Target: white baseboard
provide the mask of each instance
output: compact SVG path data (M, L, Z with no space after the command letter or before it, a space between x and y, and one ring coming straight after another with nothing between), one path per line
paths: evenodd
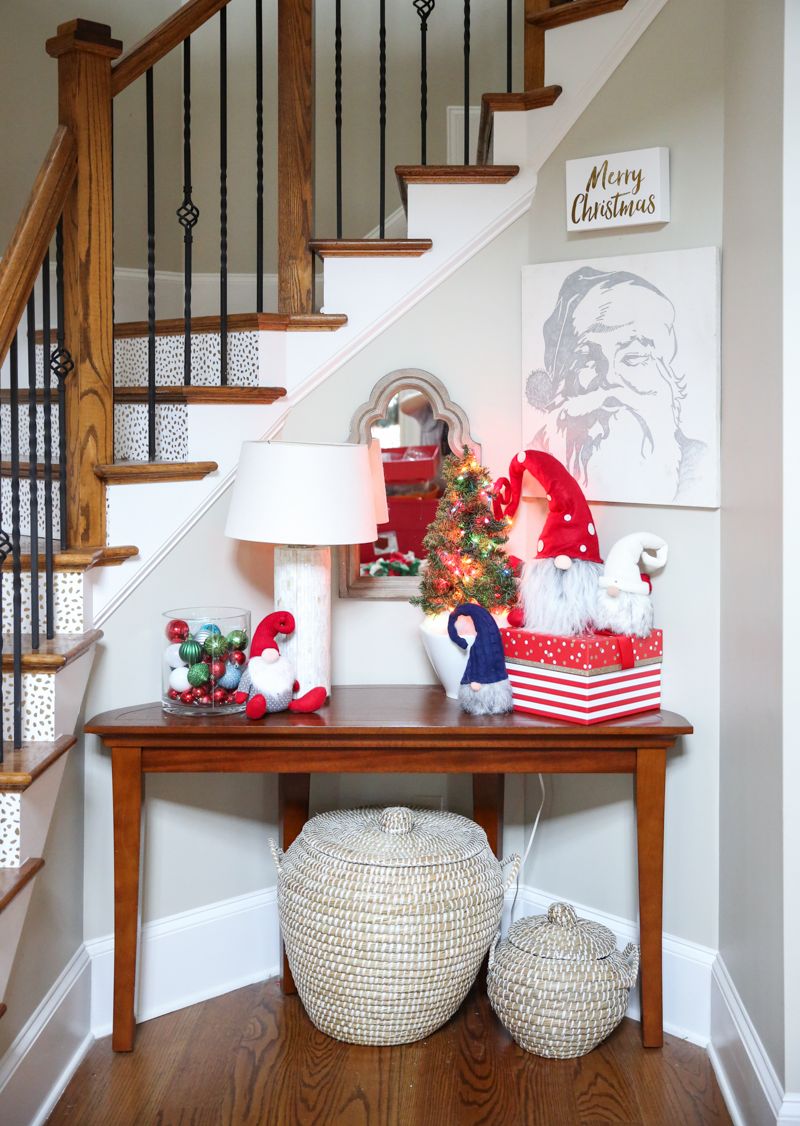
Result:
M91 968L85 947L81 945L11 1045L0 1063L0 1121L5 1126L38 1126L45 1122L94 1039L90 1029L91 989Z
M147 923L141 928L137 1021L145 1021L278 974L279 951L276 890L269 888ZM91 963L91 1028L95 1038L109 1035L112 1027L113 995L113 936L105 936L85 943Z
M784 1096L782 1085L766 1050L752 1022L722 958L718 955L713 966L711 985L711 1040L709 1055L729 1112L736 1126L776 1126L800 1121L800 1095Z
M710 999L712 967L716 956L712 949L665 933L663 937L664 1031L702 1047L707 1047L710 1039ZM614 933L621 948L628 942L638 942L638 925L629 920L602 912L588 906L572 903L579 916L601 923ZM530 914L544 914L551 903L562 897L521 884L514 919ZM638 990L632 990L627 1016L640 1020ZM509 911L514 892L512 887L506 897L505 923L509 922Z

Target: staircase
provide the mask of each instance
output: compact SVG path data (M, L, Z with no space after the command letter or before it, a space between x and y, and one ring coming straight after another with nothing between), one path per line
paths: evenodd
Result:
M0 768L0 1000L4 993L36 874L45 862L45 840L103 622L232 481L242 441L277 436L290 409L530 208L538 171L667 0L526 0L524 92L483 93L477 165L401 165L395 170L407 223L401 238L317 238L298 200L313 189L301 150L311 137L311 108L302 87L310 44L295 36L307 14L296 0L279 0L288 51L281 51L280 120L292 123L279 138L280 311L111 324L110 106L112 97L141 76L226 5L224 0L190 0L117 62L121 47L103 26L76 20L62 26L47 48L59 61L62 123L0 270L0 359L5 357L41 271L50 270L47 249L62 211L71 218L58 249L59 326L38 331L32 345L33 376L13 395L4 376L0 397L3 450L14 432L34 436L27 463L20 455L0 465L3 529L10 529L18 503L19 534L40 542L21 540L4 561L2 576L4 754ZM76 369L64 378L66 415L59 401L49 400L50 441L45 441L45 360L66 346ZM43 619L52 600L53 638L32 644L32 589ZM317 312L309 299L314 257L323 266L324 306ZM22 710L16 747L12 704L15 682ZM51 532L57 544L51 560L43 553L41 540ZM224 340L228 383L219 384ZM34 571L49 578L37 587Z

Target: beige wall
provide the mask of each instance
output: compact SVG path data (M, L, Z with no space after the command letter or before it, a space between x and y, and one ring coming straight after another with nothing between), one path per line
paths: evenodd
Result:
M520 443L520 268L534 260L720 243L721 147L720 4L672 0L544 170L535 208L363 351L293 411L283 435L291 440L345 439L351 414L382 375L396 367L417 366L435 373L467 412L490 468L499 474ZM698 731L670 761L665 927L688 939L715 946L717 865L716 795L718 700L718 514L709 511L598 506L596 516L603 543L645 524L665 535L673 548L670 564L657 586L658 613L669 634L664 701L689 715ZM151 918L259 888L273 881L265 844L274 816L274 783L219 777L148 780L150 841L145 857L146 917ZM104 654L89 692L88 712L158 695L158 614L164 608L204 597L252 606L257 615L269 608L271 559L267 550L232 544L223 537L225 496L105 625ZM545 821L525 878L542 888L632 918L636 909L630 782L564 779L552 782ZM669 144L675 170L674 221L663 229L578 242L559 233L564 208L560 189L564 158L641 144ZM417 635L418 612L403 603L338 602L334 604L334 679L339 683L426 683L432 678ZM107 757L89 740L86 761L86 934L94 938L112 928L110 782ZM469 790L463 779L365 777L314 780L314 804L444 798L451 807L469 812ZM527 806L519 788L509 787L506 847L517 847L532 816L533 786ZM517 547L527 552L540 514L535 504L517 533ZM672 60L682 55L681 75L676 75Z
M783 1074L784 1038L782 903L782 704L781 681L782 607L781 547L782 543L782 317L779 296L782 283L782 203L783 3L754 5L745 0L729 0L726 9L724 260L723 277L723 403L721 571L720 940L720 950L736 986L779 1075Z

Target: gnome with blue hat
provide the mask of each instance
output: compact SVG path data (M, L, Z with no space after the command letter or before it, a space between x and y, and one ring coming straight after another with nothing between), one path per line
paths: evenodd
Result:
M469 654L465 671L459 689L459 700L463 710L471 715L502 714L513 710L512 689L507 673L501 637L496 621L488 610L476 603L464 603L455 608L449 616L448 633L452 641L465 650L469 643L458 633L457 623L460 618L472 619L476 635Z

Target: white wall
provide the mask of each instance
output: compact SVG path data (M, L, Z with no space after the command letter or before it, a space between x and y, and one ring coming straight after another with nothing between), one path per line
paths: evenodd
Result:
M782 201L783 3L754 6L746 0L729 0L726 11L724 258L723 277L723 381L721 572L720 926L719 949L733 981L780 1077L783 1073L784 1040L782 878L782 731L781 656L782 634L782 312L779 297L782 281Z

